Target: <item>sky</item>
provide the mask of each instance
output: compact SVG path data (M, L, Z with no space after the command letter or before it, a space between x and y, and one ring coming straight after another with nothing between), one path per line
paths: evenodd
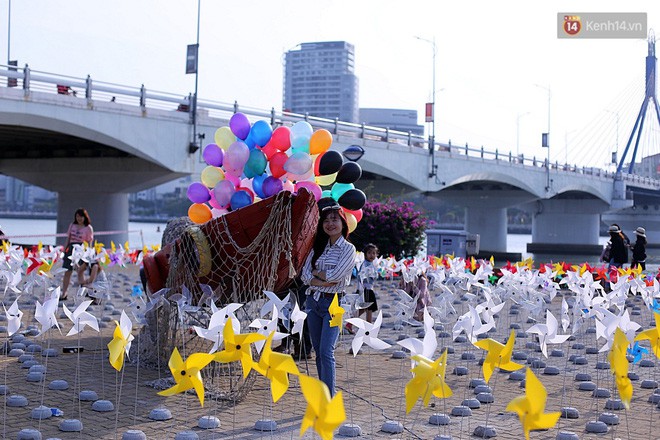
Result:
M432 99L433 45L416 37L436 42L436 140L518 154L543 158L548 154L541 146L541 133L548 131L548 95L550 90L550 160L606 168L614 149L622 152L643 98L646 39L573 40L557 39L557 12L648 12L648 28L660 27L660 2L596 0L543 2L513 1L359 0L241 0L200 0L199 51L199 98L263 109L282 109L283 55L303 42L344 41L354 44L360 107L404 108L418 110L419 124L423 123L424 104ZM194 90L194 75L185 75L186 45L196 43L198 0L17 0L0 0L0 55L6 47L10 58L35 70L83 78L89 74L95 80L185 95ZM642 144L647 154L657 154L660 127L655 124Z

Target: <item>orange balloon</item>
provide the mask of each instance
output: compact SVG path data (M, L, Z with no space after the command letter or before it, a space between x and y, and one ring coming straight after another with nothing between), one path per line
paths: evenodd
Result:
M199 224L204 223L212 219L212 212L210 208L205 204L192 204L188 210L188 215L191 220L195 223Z
M310 149L309 154L312 155L322 153L328 150L332 143L332 134L327 130L323 129L319 129L313 133L310 139L309 147Z
M356 229L358 221L356 219L354 215L348 212L345 212L346 219L348 227L349 233L351 233Z
M356 218L357 222L360 222L363 216L363 214L362 209L356 210L349 210L345 208L343 208L345 213L353 215Z

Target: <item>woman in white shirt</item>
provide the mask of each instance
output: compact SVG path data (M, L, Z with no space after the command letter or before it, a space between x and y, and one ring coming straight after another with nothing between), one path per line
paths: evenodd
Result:
M67 234L67 240L64 247L65 251L62 268L66 269L63 279L62 294L59 300L67 300L67 292L73 270L71 256L73 249L73 245L85 243L89 245L93 245L93 229L91 225L90 217L85 209L80 208L75 211L74 220L70 225ZM83 284L84 278L84 272L86 268L86 263L80 261L76 262L77 268L77 272L79 283Z

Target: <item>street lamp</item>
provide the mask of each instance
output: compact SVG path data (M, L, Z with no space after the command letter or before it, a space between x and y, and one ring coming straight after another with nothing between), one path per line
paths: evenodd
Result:
M198 0L197 21L197 32L196 34L197 40L195 45L189 45L187 51L186 74L193 73L195 74L195 87L190 109L191 113L191 121L193 128L193 137L188 149L188 154L194 154L199 148L197 130L197 124L198 80L198 68L199 64L198 60L199 50L200 28L200 18L201 0ZM200 135L199 138L203 139L204 135Z
M517 156L518 158L520 154L519 151L519 139L520 135L519 133L520 123L520 119L525 116L530 114L530 112L526 112L521 114L520 113L517 115L516 124L516 150Z
M430 113L427 104L426 115L426 122L431 122L431 133L429 141L429 153L432 158L431 172L429 173L429 177L433 177L436 176L436 169L434 161L435 139L435 110L436 88L436 59L437 49L435 41L435 36L432 41L418 36L415 36L416 39L429 43L432 47L433 52L432 61L433 62L432 69L432 101L430 104Z
M343 156L350 161L357 162L364 155L365 151L362 146L356 145L351 145L345 149L342 153Z
M548 95L548 113L547 131L542 138L542 147L548 148L547 159L547 178L546 191L549 191L551 189L550 182L551 184L550 175L550 146L549 139L550 133L551 111L551 90L550 86L544 86L537 84L534 85L547 91Z

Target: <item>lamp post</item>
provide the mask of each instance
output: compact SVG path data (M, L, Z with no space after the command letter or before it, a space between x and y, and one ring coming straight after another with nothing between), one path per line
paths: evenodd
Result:
M416 36L416 39L429 43L432 47L433 52L432 59L432 98L430 116L428 110L426 112L426 122L431 122L431 132L429 140L429 154L431 155L432 161L431 170L428 177L432 177L436 176L436 167L434 161L435 139L435 111L436 89L436 59L437 49L435 41L435 37L431 40Z
M517 115L516 122L516 152L518 158L520 155L519 151L520 123L520 119L525 116L530 114L530 112L526 112L524 113L520 113Z
M196 44L188 46L188 50L186 68L186 74L191 73L195 73L195 86L191 104L190 106L191 116L191 121L193 128L193 136L188 148L188 154L194 154L199 148L198 142L197 127L198 77L198 68L199 64L198 60L199 52L200 26L200 20L201 0L198 0L197 21ZM203 139L204 135L199 135L199 139Z
M537 84L534 85L547 91L548 95L548 109L547 113L548 117L547 128L547 132L544 137L545 141L541 146L548 149L547 156L547 178L546 191L549 191L551 189L550 170L550 146L549 139L550 133L551 111L551 90L550 86L544 86Z
M10 64L11 57L10 54L10 39L11 33L10 35L11 23L11 0L8 0L8 22L7 31L8 35L7 42L7 63Z

